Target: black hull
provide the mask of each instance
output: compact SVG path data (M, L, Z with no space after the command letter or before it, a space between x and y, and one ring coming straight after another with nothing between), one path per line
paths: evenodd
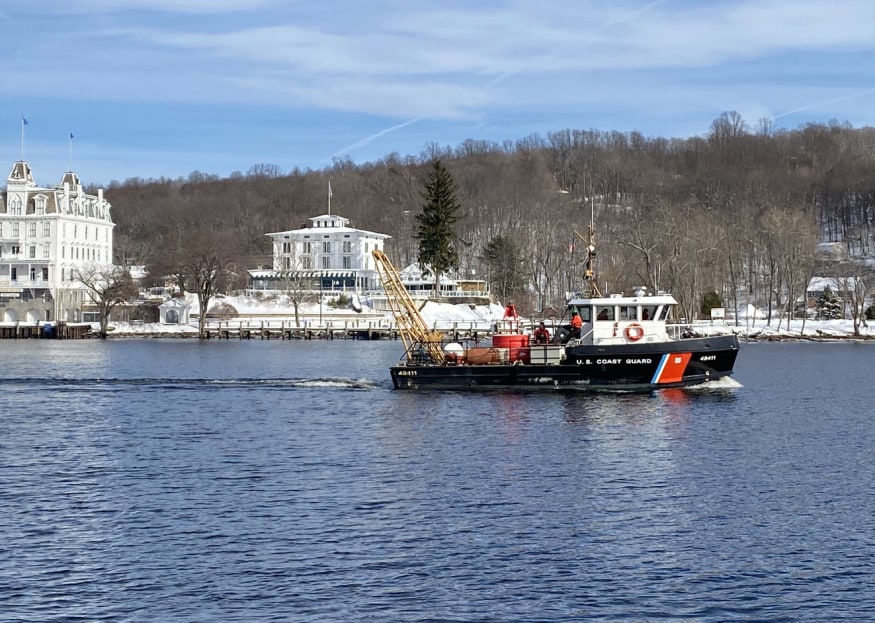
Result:
M572 389L586 391L642 391L696 385L731 375L738 351L738 339L733 335L664 342L607 346L573 346L566 348L564 359L556 363L546 363L548 352L556 353L556 347L531 347L531 363L482 364L446 364L440 365L408 363L390 368L395 389L441 389L464 390L513 389Z

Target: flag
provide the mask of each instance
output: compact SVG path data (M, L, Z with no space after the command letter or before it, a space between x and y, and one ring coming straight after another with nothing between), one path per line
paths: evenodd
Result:
M23 125L28 125L28 122L26 118L22 115L21 117Z
M74 139L74 134L71 132L70 131L69 137L71 140Z
M330 180L328 183L328 194L329 200L332 196L332 190Z

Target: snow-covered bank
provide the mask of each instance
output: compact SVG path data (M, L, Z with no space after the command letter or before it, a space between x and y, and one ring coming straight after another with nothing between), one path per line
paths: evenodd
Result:
M768 324L764 319L752 317L723 325L713 325L720 332L734 332L742 338L755 341L802 340L875 339L875 323L860 327L860 337L854 336L852 320L805 320L795 319L788 322L782 318L779 329L777 319ZM421 314L430 327L447 330L451 329L486 331L503 318L504 308L499 305L458 305L428 301L421 309ZM284 300L228 296L216 300L233 307L238 315L226 320L210 319L209 324L214 327L220 322L228 326L237 327L244 323L254 327L262 323L273 325L281 323L291 326L295 323L294 309ZM393 326L392 314L376 312L366 307L359 313L350 307L342 308L309 304L299 306L298 325L310 327L323 327L330 322L334 328L372 323ZM173 337L193 337L197 335L197 321L184 325L177 325L142 323L112 323L111 336ZM196 300L190 300L191 307L196 310ZM523 325L528 324L529 319L521 319ZM541 318L531 318L536 323Z

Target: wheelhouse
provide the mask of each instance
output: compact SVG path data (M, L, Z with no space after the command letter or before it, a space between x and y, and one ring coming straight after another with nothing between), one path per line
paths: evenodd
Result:
M579 344L618 344L640 342L661 342L669 339L666 330L666 322L677 302L672 296L663 294L648 296L641 292L633 296L612 295L608 297L593 298L573 297L568 301L566 317L570 317L575 312L580 315L582 322Z

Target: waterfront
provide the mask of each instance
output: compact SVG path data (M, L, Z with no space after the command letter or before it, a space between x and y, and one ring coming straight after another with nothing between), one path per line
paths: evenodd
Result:
M569 393L424 393L392 391L386 368L401 354L399 342L112 340L6 342L0 385L0 609L4 621L651 621L656 620L859 621L875 617L875 538L869 521L875 511L875 438L871 391L874 344L744 344L736 368L740 389L593 396Z

